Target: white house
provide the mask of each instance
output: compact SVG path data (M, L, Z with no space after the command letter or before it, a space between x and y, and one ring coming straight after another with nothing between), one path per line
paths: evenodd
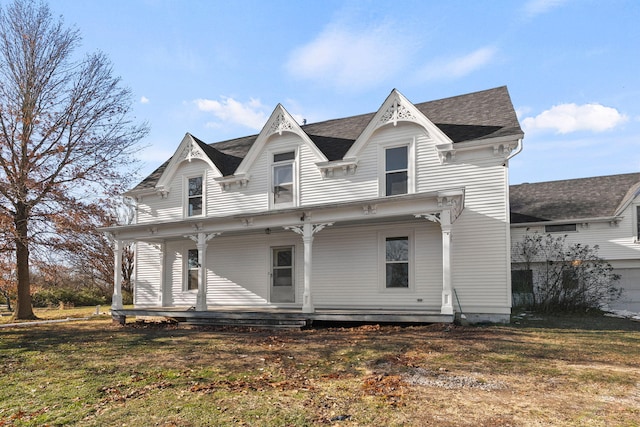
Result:
M138 202L136 224L107 229L114 236L116 269L113 311L123 315L120 290L120 255L123 242L132 241L136 243L134 301L136 309L184 311L193 306L196 314L235 307L238 311L255 308L304 313L310 318L334 309L352 313L411 312L449 322L460 309L471 320L508 321L511 308L508 162L519 151L523 135L506 86L415 105L394 89L375 113L301 125L279 104L259 134L209 145L186 133L173 156L127 194Z
M525 233L548 233L566 235L568 244L577 243L599 247L598 255L610 263L621 277L619 284L624 290L623 297L609 308L640 312L640 173L627 174L525 184L511 186L510 191L512 239L514 243L521 240Z

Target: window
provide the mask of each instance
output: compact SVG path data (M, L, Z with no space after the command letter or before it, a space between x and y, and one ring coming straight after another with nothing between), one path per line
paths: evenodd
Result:
M188 191L187 212L187 216L199 216L203 214L203 176L188 178Z
M197 290L198 288L199 275L198 250L196 249L189 249L187 255L187 267L186 290Z
M281 207L289 206L293 206L295 201L294 186L294 170L295 152L292 151L273 155L272 194L272 203Z
M409 239L407 235L403 237L387 237L385 240L385 265L386 271L385 288L409 288Z
M408 146L403 146L399 147L389 148L385 149L385 179L386 187L385 195L388 196L408 193L408 180L409 176L408 159Z
M636 240L639 241L640 241L640 206L637 206L636 209L636 221L637 225L636 234Z
M545 228L545 232L547 233L560 232L575 232L577 229L576 224L559 224L557 225L546 225Z

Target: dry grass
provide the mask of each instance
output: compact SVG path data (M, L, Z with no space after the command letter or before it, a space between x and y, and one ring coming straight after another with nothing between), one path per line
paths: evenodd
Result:
M626 320L597 317L561 317L504 326L463 327L450 325L436 325L408 327L371 325L352 328L327 328L298 331L276 331L209 328L201 329L131 323L124 327L113 325L108 318L98 317L93 320L0 330L0 425L130 425L189 426L211 425L284 426L324 425L355 426L636 426L640 417L640 324Z

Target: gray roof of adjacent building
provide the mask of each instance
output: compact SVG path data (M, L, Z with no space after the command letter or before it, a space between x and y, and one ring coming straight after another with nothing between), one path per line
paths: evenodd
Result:
M418 104L414 106L420 111L455 143L523 134L506 86L495 88ZM303 125L302 129L329 161L340 160L346 153L376 114L376 112ZM258 134L209 144L193 137L224 176L232 175L258 137ZM153 188L169 163L170 158L135 187L133 191Z
M623 174L533 183L527 183L510 186L510 196L511 224L547 221L577 220L584 219L613 217L620 214L621 209L625 207L627 203L640 194L640 173Z

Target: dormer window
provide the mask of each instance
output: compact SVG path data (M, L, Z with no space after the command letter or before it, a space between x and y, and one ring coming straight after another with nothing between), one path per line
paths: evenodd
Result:
M273 154L272 175L272 192L271 190L272 204L275 207L295 206L295 175L294 171L295 155L295 151Z
M399 146L401 147L385 148L385 195L388 196L403 194L408 194L408 188L409 173L408 150L409 146Z
M201 216L203 213L203 180L202 176L188 178L188 185L187 208L187 216L191 217L194 216Z

